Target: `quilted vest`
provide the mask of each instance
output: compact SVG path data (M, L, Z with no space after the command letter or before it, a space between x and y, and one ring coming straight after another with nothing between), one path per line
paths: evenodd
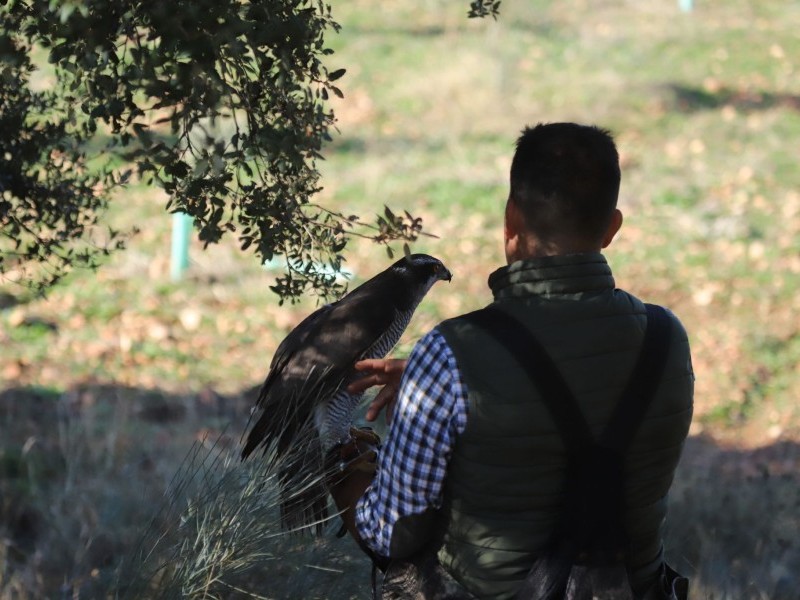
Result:
M458 439L450 461L440 522L444 533L439 559L449 572L470 591L481 598L514 598L534 560L548 544L559 518L566 465L565 447L538 392L496 339L464 319L455 318L438 325L453 352L469 396L467 427ZM601 253L592 253L519 261L492 274L489 281L496 302L522 322L548 351L571 388L594 435L602 430L631 374L643 337L647 318L642 301L616 288L610 269ZM693 378L687 335L677 318L673 321L671 345L662 381L625 459L625 526L629 545L627 562L634 590L646 587L655 578L662 559L662 527L666 512L667 494L692 417Z

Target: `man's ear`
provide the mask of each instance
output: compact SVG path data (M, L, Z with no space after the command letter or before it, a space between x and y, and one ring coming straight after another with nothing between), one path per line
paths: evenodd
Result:
M521 229L524 229L523 220L523 216L511 197L510 196L505 207L504 226L504 246L506 257L508 263L514 262L517 258Z
M623 223L623 217L622 213L619 209L615 209L608 227L602 242L602 248L608 247L620 229Z

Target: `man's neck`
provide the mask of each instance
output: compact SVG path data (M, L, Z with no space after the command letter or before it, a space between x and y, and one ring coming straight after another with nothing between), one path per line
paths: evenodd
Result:
M540 240L531 236L527 236L518 238L514 248L507 248L506 256L508 264L521 260L526 260L546 257L586 253L593 253L600 252L602 249L599 244L583 242L577 243L573 241L559 240L548 241Z

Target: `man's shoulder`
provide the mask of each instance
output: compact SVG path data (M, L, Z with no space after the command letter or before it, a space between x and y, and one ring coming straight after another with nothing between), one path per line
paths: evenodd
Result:
M633 305L636 312L640 312L646 318L648 304L662 308L669 320L670 326L669 342L670 352L669 350L670 361L676 361L678 363L687 365L688 371L693 372L691 364L691 352L688 333L686 328L678 316L672 310L669 306L655 302L646 302L630 293L620 290L615 290L615 292L625 294Z
M478 316L486 309L484 308L459 315L442 321L433 329L431 333L436 332L441 339L446 343L454 338L471 330L475 326L477 314Z
M669 317L672 324L678 331L686 333L684 325L678 317L669 306L658 302L646 301L637 296L632 293L622 289L617 288L613 292L619 296L625 297L633 308L632 312L646 315L646 306L650 304L664 309Z
M677 338L683 340L688 339L688 335L685 327L677 315L672 311L670 307L664 305L653 303L647 303L662 308L670 321L673 339Z
M429 365L436 363L446 363L449 359L452 352L447 340L440 329L441 323L421 337L415 344L408 358L409 364L415 365L419 363L423 363Z

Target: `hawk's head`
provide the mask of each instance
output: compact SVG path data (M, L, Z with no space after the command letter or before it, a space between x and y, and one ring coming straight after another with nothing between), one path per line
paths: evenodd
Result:
M438 280L445 280L450 281L453 276L440 260L427 254L411 254L395 262L390 269L406 279L412 280L415 284L424 286L425 292Z

